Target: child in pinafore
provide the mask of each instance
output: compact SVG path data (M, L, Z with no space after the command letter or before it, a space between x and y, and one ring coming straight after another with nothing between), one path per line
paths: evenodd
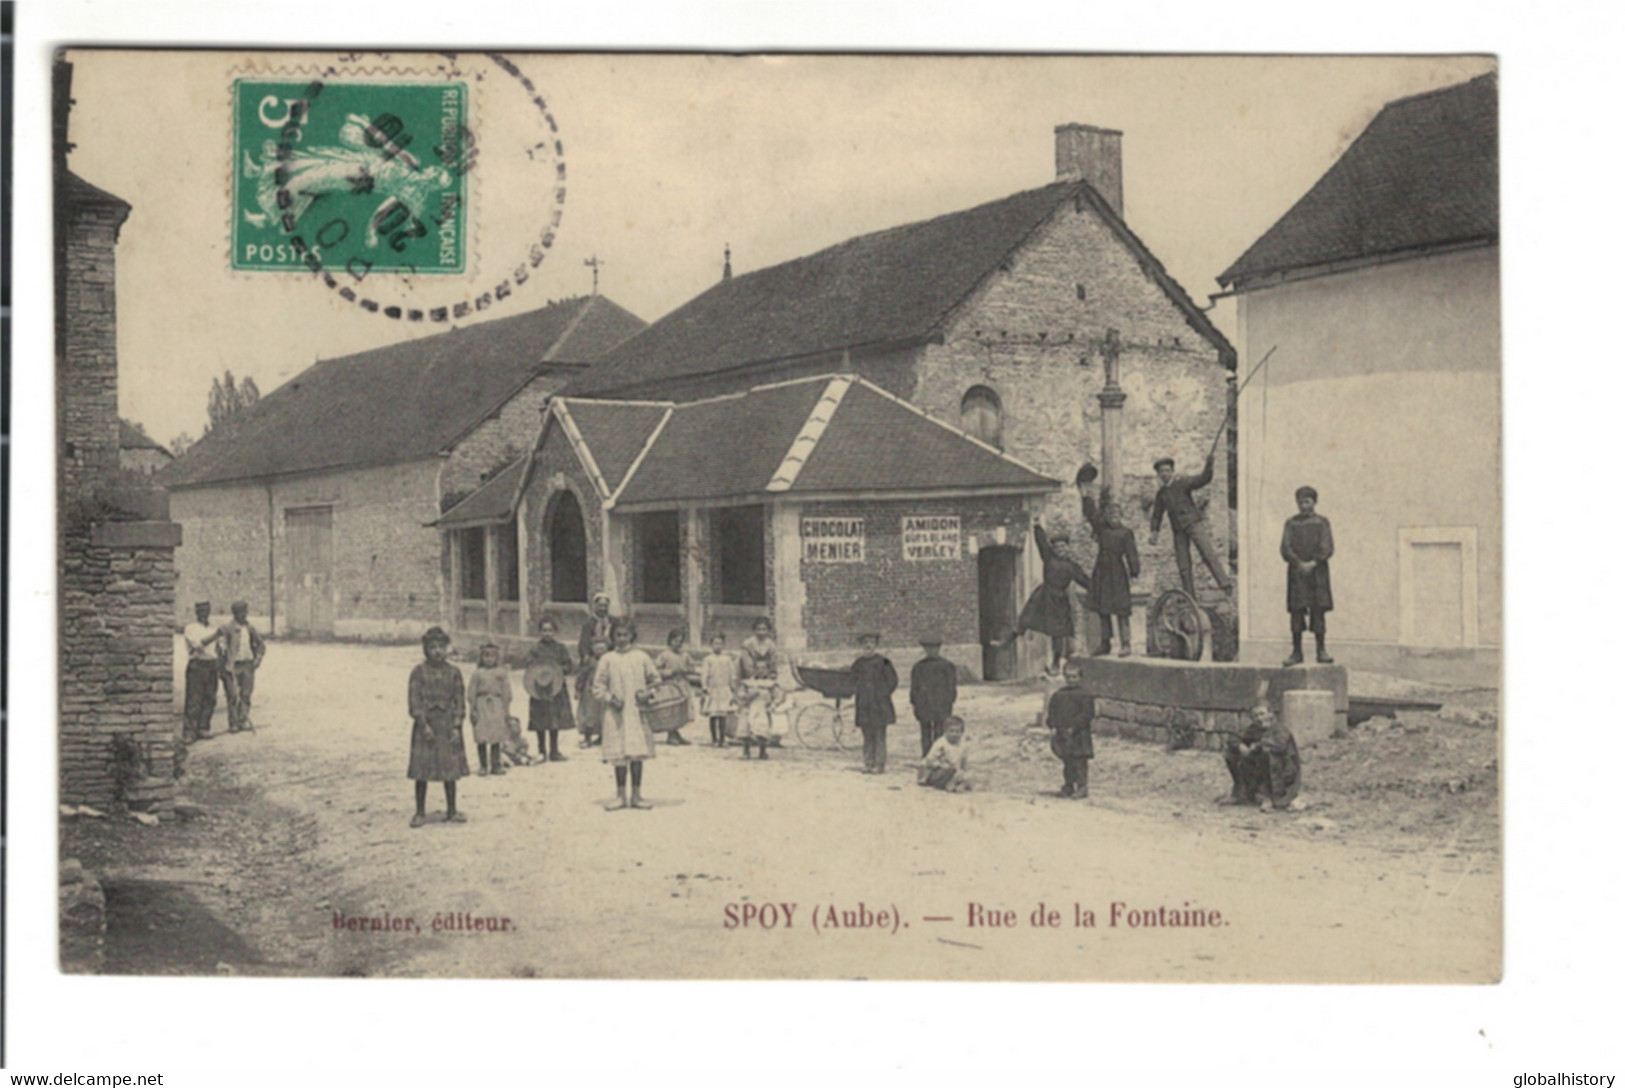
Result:
M507 737L507 724L512 697L512 693L508 671L501 663L499 647L492 642L481 647L479 663L470 679L467 691L470 716L478 753L480 775L505 773L501 746Z
M582 660L578 680L578 694L577 723L582 736L581 747L588 747L601 743L603 709L594 692L594 685L598 663L608 651L609 645L607 638L592 637L589 641L590 655Z
M557 638L558 622L551 614L545 614L538 621L538 642L533 646L527 666L527 691L529 695L529 728L536 733L538 754L541 759L559 762L568 759L559 750L559 731L574 729L576 724L571 711L568 680L574 669L568 650Z
M1051 749L1063 763L1065 779L1059 796L1080 799L1088 798L1088 764L1094 754L1092 742L1092 721L1095 714L1095 700L1083 687L1082 677L1085 666L1081 659L1073 658L1068 661L1063 670L1064 685L1053 694L1046 709L1046 722L1052 731Z
M409 711L413 722L408 777L415 781L416 812L410 824L415 829L427 822L425 809L429 781L443 782L446 801L446 822L464 823L467 816L456 809L456 780L469 774L461 730L466 707L462 673L446 660L451 638L438 626L430 628L421 639L426 660L414 668L409 681Z
M610 810L627 808L644 809L651 807L641 796L644 761L655 758L654 735L644 714L651 688L660 682L659 672L647 654L633 646L637 632L628 620L616 620L611 626L612 650L597 661L592 690L603 707L602 759L614 766L618 800L605 807ZM627 796L627 781L630 768L631 796Z
M711 742L714 747L726 747L728 718L736 709L735 686L738 666L733 656L725 652L726 638L723 632L717 631L711 637L711 651L703 660L700 672L702 692L702 712L709 718Z
M753 635L742 643L739 665L742 706L738 716L738 733L742 741L744 758L750 759L753 742L759 745L761 759L767 759L767 750L772 737L771 709L779 700L779 659L770 621L764 616L753 622Z
M898 677L890 660L878 654L879 634L871 633L859 637L861 651L851 668L854 680L854 719L864 738L864 774L884 774L887 756L887 727L897 720L891 696L898 685Z

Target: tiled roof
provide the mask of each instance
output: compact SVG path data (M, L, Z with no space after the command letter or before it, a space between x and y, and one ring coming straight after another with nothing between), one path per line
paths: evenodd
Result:
M681 499L700 500L762 493L830 380L826 377L755 389L748 393L676 406L646 456L616 496L617 504Z
M567 401L562 405L592 455L606 487L612 493L618 487L654 429L669 413L670 405L657 403Z
M124 419L119 418L119 444L121 449L150 449L169 454L169 450L139 430L135 426Z
M800 358L876 346L918 343L936 334L953 311L1063 204L1082 197L1103 217L1199 333L1226 352L1229 344L1121 219L1086 182L1071 180L1024 192L966 210L854 238L817 253L721 282L620 345L571 382L564 392L570 396L670 395L670 383L769 361Z
M65 171L59 177L59 197L72 204L101 204L113 206L128 212L132 206L126 201L86 181L70 171Z
M1493 241L1499 236L1497 77L1492 73L1461 84L1388 103L1324 176L1218 279L1226 287L1260 277L1334 262L1386 255L1435 246Z
M620 337L634 333L643 323L604 297L591 296L551 304L541 309L318 363L264 397L224 429L209 434L155 477L166 486L182 487L303 472L401 463L431 457L450 447L540 374L580 365Z
M1042 492L1059 484L855 377L828 375L754 388L747 393L673 406L646 453L614 498L616 506L661 505L740 498L760 500L780 495L919 493L951 491Z
M435 524L446 528L508 520L514 514L527 477L530 460L529 456L518 459L497 473L441 517Z

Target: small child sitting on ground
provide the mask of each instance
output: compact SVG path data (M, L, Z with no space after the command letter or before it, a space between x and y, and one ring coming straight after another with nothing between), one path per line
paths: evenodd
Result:
M968 746L964 738L964 722L960 717L949 715L943 722L943 735L937 738L918 769L918 784L949 792L965 792L972 788L968 773Z

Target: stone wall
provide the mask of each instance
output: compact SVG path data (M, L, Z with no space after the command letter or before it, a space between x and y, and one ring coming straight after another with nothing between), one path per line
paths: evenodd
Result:
M58 340L58 421L59 485L63 499L88 498L119 467L116 308L114 247L120 227L131 209L109 197L106 201L59 201ZM68 183L59 177L59 189Z
M1179 585L1167 524L1156 548L1149 544L1149 517L1157 486L1151 463L1163 455L1176 458L1179 473L1196 473L1226 417L1230 372L1216 347L1201 337L1108 225L1087 206L1062 209L958 310L942 341L917 351L910 400L941 420L959 427L961 401L972 386L989 387L1002 402L1003 452L1069 485L1082 462L1101 463L1101 410L1097 396L1105 383L1101 351L1108 329L1117 329L1120 346L1120 384L1126 395L1122 421L1120 498L1128 527L1134 530L1145 570L1140 587L1148 594ZM1212 484L1196 495L1214 510L1209 522L1222 541L1229 538L1227 446L1221 441ZM1075 541L1088 542L1075 493L1070 486L1046 500L1044 521L1069 527ZM1214 585L1199 558L1195 557L1198 589Z
M541 429L546 402L562 385L579 372L579 368L563 368L539 375L460 441L447 458L440 474L441 509L446 510L475 490L497 470L524 455L535 445Z
M1145 741L1218 751L1247 725L1250 709L1262 699L1280 715L1285 692L1307 690L1329 692L1334 710L1332 727L1335 732L1346 728L1348 711L1347 672L1340 666L1277 668L1232 664L1183 663L1153 659L1088 658L1084 660L1083 687L1096 697L1095 733ZM1300 743L1321 738L1300 735Z
M864 522L864 559L862 563L801 561L799 565L805 589L803 624L809 650L855 649L857 636L866 630L878 631L886 645L916 645L919 637L933 633L949 645L979 645L978 608L978 557L967 538L1004 527L1015 544L1025 538L1025 503L1019 496L1007 498L893 502L808 503L802 507L801 518L861 518ZM960 518L960 554L957 559L907 560L903 554L901 522L904 516L950 516Z
M439 458L399 465L343 470L258 483L178 489L172 495L173 514L185 529L185 542L177 556L180 579L176 616L184 622L196 600L210 600L220 613L236 598L249 601L251 618L269 635L290 632L290 596L301 573L291 569L287 532L288 510L330 506L333 527L329 591L334 637L415 641L426 626L444 622L441 532L431 524L439 515L436 485ZM275 561L274 593L270 572Z
M150 522L113 523L68 528L62 539L60 651L60 802L67 804L112 805L121 801L136 809L164 808L173 799L175 755L179 740L179 719L174 706L174 525Z
M58 446L59 802L163 810L173 801L180 722L173 706L175 550L181 530L169 521L164 493L133 489L120 477L115 262L116 237L130 207L59 169L56 176L56 237Z

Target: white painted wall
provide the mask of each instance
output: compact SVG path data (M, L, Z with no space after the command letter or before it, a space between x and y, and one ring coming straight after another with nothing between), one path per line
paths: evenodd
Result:
M1498 248L1489 247L1342 272L1249 292L1238 299L1242 375L1273 346L1277 352L1242 394L1239 406L1239 521L1243 657L1258 659L1286 643L1285 566L1278 553L1282 524L1295 510L1293 492L1306 483L1320 491L1319 511L1331 520L1338 549L1331 566L1336 607L1329 621L1331 647L1402 648L1402 612L1418 603L1449 601L1458 589L1474 596L1461 607L1470 624L1455 650L1494 649L1501 644L1501 475L1500 336ZM1414 546L1450 547L1454 539L1473 564L1460 586L1415 585L1416 571L1435 578L1451 566L1439 550L1417 559ZM1426 630L1432 647L1442 641L1439 624L1416 624L1411 631Z

